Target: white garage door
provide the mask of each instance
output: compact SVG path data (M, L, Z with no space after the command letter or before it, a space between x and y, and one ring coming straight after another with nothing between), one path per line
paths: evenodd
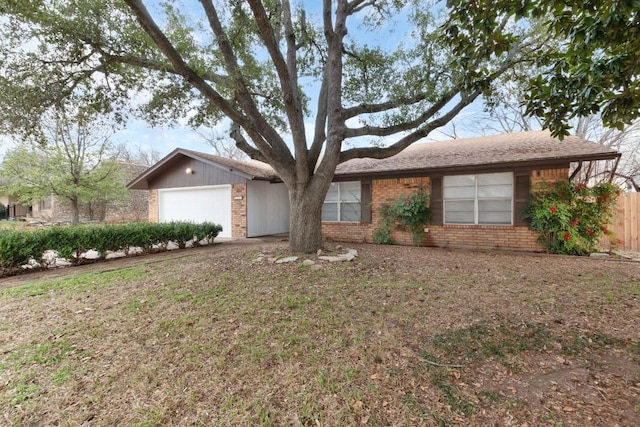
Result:
M223 230L218 236L223 237L231 237L231 185L221 185L219 186L208 186L173 189L162 189L158 191L159 203L159 218L161 222L178 221L191 221L197 223L208 221L222 225Z

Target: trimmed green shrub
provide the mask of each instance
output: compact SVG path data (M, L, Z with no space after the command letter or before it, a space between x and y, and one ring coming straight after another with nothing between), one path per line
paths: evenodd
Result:
M0 231L0 266L4 270L9 270L14 269L26 264L31 260L40 261L42 255L46 249L45 242L41 234L34 232L11 230Z
M173 222L169 223L131 223L119 225L54 226L36 230L0 230L0 268L4 274L18 269L32 260L39 262L45 268L49 263L43 260L43 253L48 250L56 251L59 257L68 259L75 263L81 262L80 255L90 250L97 250L103 259L109 251L123 251L127 256L133 247L140 247L146 253L156 250L166 250L169 242L174 242L183 249L188 241L193 240L196 246L201 239L211 241L223 230L220 225L206 222L201 224L185 222Z

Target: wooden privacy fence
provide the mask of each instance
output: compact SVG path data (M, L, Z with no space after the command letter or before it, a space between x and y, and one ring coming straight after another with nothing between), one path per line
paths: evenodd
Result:
M640 213L640 193L624 193L619 196L617 208L613 218L610 229L615 234L611 237L605 236L601 241L602 248L614 247L625 250L634 251L640 251L639 229ZM609 241L613 238L613 242Z

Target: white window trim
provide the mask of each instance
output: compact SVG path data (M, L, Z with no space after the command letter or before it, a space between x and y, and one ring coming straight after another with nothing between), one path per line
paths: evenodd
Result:
M322 205L327 204L333 204L337 205L337 219L331 221L323 220L320 221L324 222L359 223L362 221L362 185L361 181L340 181L338 182L334 182L331 184L337 184L338 192L338 196L336 201L326 201L326 195L325 200ZM341 207L342 203L349 204L356 203L356 202L360 204L360 219L352 221L347 221L339 219L342 217ZM342 184L346 184L348 183L357 183L359 187L360 191L360 197L352 200L342 200L341 193Z
M510 172L511 180L511 195L509 199L511 202L511 210L510 221L509 223L493 224L479 224L478 218L479 216L478 179L475 179L475 199L468 198L462 199L450 199L448 200L463 201L469 201L473 200L474 204L474 223L449 223L445 220L447 219L446 210L447 200L444 195L444 188L445 176L442 181L443 189L443 224L448 225L468 225L491 226L502 226L506 227L514 225L515 195L515 181L514 174ZM488 200L503 201L508 199L505 197L503 198L482 198L483 201ZM467 174L477 177L485 174ZM455 174L450 176L456 176Z

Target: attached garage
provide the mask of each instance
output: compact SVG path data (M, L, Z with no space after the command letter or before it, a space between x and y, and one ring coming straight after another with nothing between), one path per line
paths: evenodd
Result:
M219 185L215 186L207 186L180 188L158 189L158 209L160 222L179 221L189 221L197 223L212 222L222 225L223 230L218 236L223 237L231 237L232 226L231 217L231 185Z
M257 162L244 162L184 149L176 149L171 153L128 184L128 188L149 190L149 221L154 222L183 221L202 222L213 222L221 225L223 230L219 237L254 237L289 232L289 205L287 188L267 165Z

